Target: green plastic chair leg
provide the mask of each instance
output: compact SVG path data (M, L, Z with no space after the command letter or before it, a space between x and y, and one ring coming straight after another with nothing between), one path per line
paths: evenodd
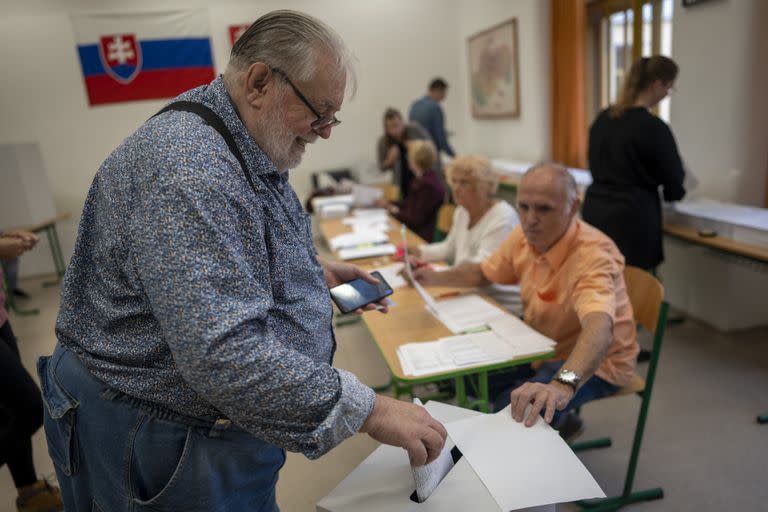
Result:
M612 446L612 442L611 438L607 437L605 438L601 438L575 443L571 445L571 449L575 452L604 448L610 447Z
M584 510L588 510L591 512L605 512L618 510L628 505L645 501L651 501L664 498L663 489L659 488L653 488L646 490L633 492L627 495L603 499L578 501L577 504Z

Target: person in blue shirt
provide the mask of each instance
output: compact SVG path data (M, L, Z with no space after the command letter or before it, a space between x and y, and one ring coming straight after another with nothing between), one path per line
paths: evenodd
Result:
M448 86L447 82L441 78L436 78L431 81L427 95L417 100L411 105L409 113L409 120L420 124L431 136L438 152L442 151L451 157L455 157L455 152L449 143L445 128L444 115L440 103L446 98Z
M414 466L433 460L441 452L447 432L422 407L377 394L350 372L331 366L336 346L328 288L358 277L373 279L358 266L319 259L313 244L309 220L288 180L288 170L297 167L311 144L331 138L349 79L355 83L350 52L336 32L315 18L293 11L273 11L256 20L234 46L223 76L179 96L174 107L149 119L109 155L96 174L84 206L75 250L63 281L54 355L39 360L46 437L67 512L222 512L229 511L276 512L275 486L288 449L316 459L358 431L407 450Z

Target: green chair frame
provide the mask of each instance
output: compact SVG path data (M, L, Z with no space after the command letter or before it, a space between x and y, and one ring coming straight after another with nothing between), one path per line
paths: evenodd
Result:
M663 489L659 487L638 491L632 491L641 447L659 360L669 306L663 297L658 307L658 314L656 324L653 330L653 346L648 366L644 389L636 394L642 398L636 426L628 465L622 495L602 499L578 501L577 504L584 510L595 512L602 512L618 510L632 503L662 499L664 495ZM571 445L574 451L580 451L589 449L609 447L612 443L611 438L603 438ZM628 267L627 271L636 272L640 270ZM639 300L650 300L643 295ZM637 305L632 300L633 308L637 310Z

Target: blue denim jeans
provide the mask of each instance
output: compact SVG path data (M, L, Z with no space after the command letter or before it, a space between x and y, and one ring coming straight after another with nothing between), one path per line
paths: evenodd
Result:
M57 345L53 355L39 359L38 368L45 407L44 424L49 452L54 464L67 512L190 512L241 511L276 512L275 485L286 455L282 449L256 438L225 420L213 420L183 416L145 402L139 402L109 388L90 374L74 353Z
M597 376L591 376L578 390L574 397L562 411L556 411L552 421L552 426L557 429L562 418L566 413L581 406L590 401L612 395L619 391L620 387L612 384ZM562 366L564 361L550 361L542 364L532 377L528 376L517 380L513 376L511 386L507 386L497 397L494 403L494 410L498 411L509 405L511 391L525 382L534 382L549 383ZM544 415L545 409L540 414Z

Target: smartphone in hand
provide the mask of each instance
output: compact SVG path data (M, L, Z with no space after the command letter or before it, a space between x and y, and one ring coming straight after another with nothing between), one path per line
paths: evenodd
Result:
M378 271L375 271L370 274L380 281L378 284L373 284L359 278L353 280L334 287L330 289L330 294L332 299L342 313L349 313L365 306L371 303L377 302L393 293L393 290Z

